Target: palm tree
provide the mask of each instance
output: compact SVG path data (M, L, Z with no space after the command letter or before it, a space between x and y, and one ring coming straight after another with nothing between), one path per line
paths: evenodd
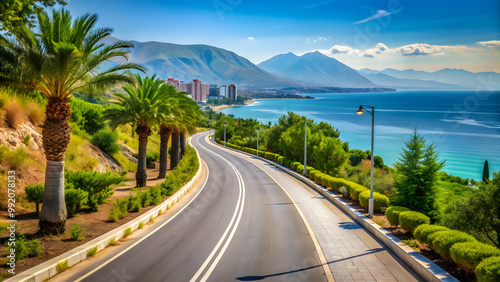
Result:
M65 152L70 139L71 129L67 122L71 112L68 101L74 91L84 88L103 88L122 83L129 83L133 81L131 77L125 75L120 72L129 69L144 71L144 67L131 63L119 64L106 68L104 63L115 57L127 58L130 49L133 45L126 41L120 41L107 45L101 42L113 31L109 28L96 28L97 15L86 14L73 21L68 10L53 10L51 19L44 11L37 13L37 31L25 25L13 27L9 30L10 36L0 35L0 61L6 64L12 63L12 58L16 58L14 66L3 66L0 70L0 81L2 85L42 94L48 101L46 108L46 118L42 129L43 145L47 161L44 195L39 225L42 233L59 233L64 232L67 214L64 197L64 164Z
M160 146L160 165L158 178L164 178L166 174L167 168L168 140L172 137L171 145L172 145L170 153L171 158L171 169L176 167L180 159L179 151L183 150L180 140L183 133L189 131L190 133L194 132L196 126L201 115L199 108L196 102L187 96L185 92L177 92L172 96L172 100L175 101L176 106L170 119L161 124L159 132L161 141Z
M123 86L124 93L116 93L117 99L109 101L116 105L106 108L103 114L103 119L108 120L111 128L116 129L117 126L134 122L139 142L138 157L138 163L136 175L136 187L144 187L147 183L146 159L148 138L153 133L152 129L166 120L170 118L173 110L174 104L171 98L172 92L176 90L164 83L161 79L157 79L156 76L142 78L136 74L137 86Z

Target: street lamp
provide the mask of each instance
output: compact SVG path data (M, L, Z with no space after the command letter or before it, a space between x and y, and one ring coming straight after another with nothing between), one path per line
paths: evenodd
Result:
M259 129L255 130L257 131L257 156L260 156L258 155L259 147L259 133L261 129Z
M228 123L229 122L225 121L223 122L224 128L224 146L226 146L226 127Z
M369 113L372 117L372 122L371 143L371 178L370 191L369 206L368 211L369 209L369 217L372 218L373 216L374 203L373 196L373 181L374 159L374 110L374 106L362 105L360 105L359 109L355 112L359 115L363 114L365 111ZM369 109L367 108L371 108L371 112Z

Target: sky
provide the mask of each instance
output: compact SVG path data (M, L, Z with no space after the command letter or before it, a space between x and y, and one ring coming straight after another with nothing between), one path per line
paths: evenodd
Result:
M263 0L156 0L152 1L112 0L69 0L67 7L74 15L97 13L100 18L98 25L115 29L113 36L126 40L167 42L181 44L206 44L232 51L257 64L278 54L292 52L298 55L318 50L356 69L367 68L381 70L387 68L433 71L445 68L459 68L474 72L489 71L500 72L500 0L463 1L459 0L344 0L279 1Z

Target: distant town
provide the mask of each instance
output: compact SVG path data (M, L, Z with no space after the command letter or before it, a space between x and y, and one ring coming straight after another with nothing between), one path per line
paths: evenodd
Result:
M198 79L193 79L193 81L189 83L177 80L173 78L168 78L165 82L176 87L177 91L182 91L187 92L192 99L197 102L201 102L205 103L208 99L221 99L228 98L236 102L237 96L237 86L234 84L227 85L223 85L209 84L203 83Z

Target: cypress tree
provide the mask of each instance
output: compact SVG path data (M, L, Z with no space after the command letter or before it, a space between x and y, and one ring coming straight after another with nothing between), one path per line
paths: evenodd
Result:
M485 160L483 168L482 180L483 182L488 183L489 181L489 167L488 162L489 161Z

